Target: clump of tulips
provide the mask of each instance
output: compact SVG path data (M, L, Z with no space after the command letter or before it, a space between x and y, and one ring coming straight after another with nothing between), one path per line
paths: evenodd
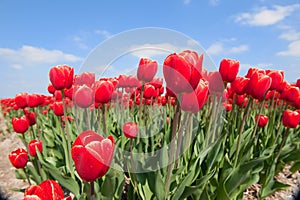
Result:
M294 83L289 83L285 80L283 71L250 68L245 76L238 76L240 62L232 59L224 59L220 62L219 71L208 72L203 65L204 55L190 50L185 51L168 55L162 63L163 78L154 77L158 70L158 62L147 58L140 58L136 76L122 75L116 77L96 79L94 72L84 72L74 76L74 69L66 65L51 67L49 74L50 83L48 86L49 96L34 94L20 93L13 98L1 99L1 109L12 131L20 136L25 146L12 151L8 157L11 163L16 169L16 177L27 181L29 186L25 188L24 199L121 199L210 199L225 200L242 199L244 190L258 182L261 186L258 197L262 199L278 190L289 186L273 179L287 164L291 165L292 173L300 169L299 127L300 119L300 78Z

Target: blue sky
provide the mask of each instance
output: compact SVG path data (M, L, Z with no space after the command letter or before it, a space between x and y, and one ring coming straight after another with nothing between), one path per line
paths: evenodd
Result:
M245 0L241 1L231 0L157 0L145 1L141 0L115 1L56 1L32 1L2 0L0 6L0 22L1 26L0 49L0 97L14 97L16 93L23 92L48 94L46 89L49 82L48 74L50 67L61 64L67 64L73 67L78 72L85 59L97 45L118 33L138 28L149 27L161 27L182 33L198 42L206 50L217 66L222 58L230 58L239 60L241 64L240 75L244 75L249 67L258 67L268 69L280 69L285 71L285 78L292 83L300 76L300 0Z

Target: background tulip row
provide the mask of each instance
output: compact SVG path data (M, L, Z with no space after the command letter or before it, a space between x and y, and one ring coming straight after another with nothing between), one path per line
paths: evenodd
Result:
M238 60L224 59L220 62L219 71L209 72L202 65L204 56L189 50L168 55L162 64L163 78L155 78L159 62L146 58L140 58L136 76L121 75L117 77L96 79L93 72L84 72L74 76L74 69L66 65L56 66L50 69L48 90L51 95L20 93L13 98L1 99L1 109L11 130L18 133L25 146L12 151L8 156L11 163L16 169L16 177L28 181L29 187L18 189L24 193L24 199L29 199L34 196L38 199L194 199L214 199L223 200L242 199L244 191L253 184L260 183L259 198L263 198L278 190L289 186L274 180L275 175L282 170L285 165L290 164L292 173L300 169L299 126L300 120L300 78L291 84L284 80L284 71L250 68L245 76L237 76L240 64Z

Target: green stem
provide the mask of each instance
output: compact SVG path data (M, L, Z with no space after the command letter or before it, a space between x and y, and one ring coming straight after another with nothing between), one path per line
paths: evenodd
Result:
M24 167L23 170L25 174L27 181L29 185L32 185L28 174L25 169Z
M93 181L91 182L90 183L90 200L94 200L95 198L94 184L94 181Z
M244 127L246 121L248 117L250 108L252 104L253 100L254 99L250 98L247 104L244 115L242 121L239 131L239 133L237 145L236 155L234 165L235 166L232 168L236 168L237 164L240 151L241 140Z
M102 104L102 116L103 130L104 136L108 135L107 134L106 125L106 113L105 104Z

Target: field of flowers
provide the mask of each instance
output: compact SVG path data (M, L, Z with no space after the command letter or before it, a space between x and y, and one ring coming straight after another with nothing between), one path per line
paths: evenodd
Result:
M19 93L13 98L1 99L1 110L11 132L16 132L26 148L13 149L7 157L16 169L16 178L26 180L30 186L18 190L24 193L24 199L39 199L43 200L62 199L139 199L147 200L154 199L188 199L227 200L242 199L243 194L248 187L256 183L260 184L259 200L279 190L287 188L286 184L277 181L273 178L287 165L291 166L289 171L294 172L300 170L300 139L299 135L300 111L300 78L291 84L284 79L284 71L250 68L245 76L237 76L240 65L239 61L230 59L221 60L218 71L208 72L203 65L203 55L193 51L186 51L170 54L163 61L163 78L155 77L158 69L158 62L147 58L141 58L135 76L124 75L96 80L94 72L85 72L75 75L72 67L65 65L55 66L50 69L48 90L50 95Z

